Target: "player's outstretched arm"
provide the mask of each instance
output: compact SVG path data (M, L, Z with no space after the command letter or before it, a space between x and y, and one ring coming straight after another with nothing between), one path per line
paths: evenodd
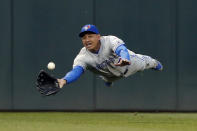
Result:
M65 75L66 76L61 79L58 79L59 85L61 89L64 85L69 84L75 81L82 75L84 71L83 67L79 66L75 66L72 70Z
M57 79L59 84L60 89L61 88L65 85L66 85L66 80L62 79Z
M122 44L121 46L120 44L119 48L118 46L115 52L119 57L120 55L120 59L119 62L114 65L118 66L122 66L129 65L131 64L130 60L130 56L128 51L125 45Z

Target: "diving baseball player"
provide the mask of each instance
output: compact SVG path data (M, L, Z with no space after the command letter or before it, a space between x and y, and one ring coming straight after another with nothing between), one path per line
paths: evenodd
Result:
M122 40L115 36L110 35L108 36L101 36L96 26L90 24L86 24L88 25L83 26L79 35L82 41L84 47L81 50L74 60L73 67L73 69L65 75L62 79L58 79L59 84L61 89L65 84L69 84L75 81L87 70L89 70L99 75L104 81L106 85L110 87L114 81L122 78L130 76L139 71L142 71L146 69L153 69L159 71L161 71L163 68L162 64L158 61L148 56L134 53L134 52L127 49L125 44Z

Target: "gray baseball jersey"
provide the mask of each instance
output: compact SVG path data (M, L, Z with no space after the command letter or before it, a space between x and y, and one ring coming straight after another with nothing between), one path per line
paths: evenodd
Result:
M131 65L125 66L115 66L114 64L119 62L120 57L114 53L117 47L124 43L122 40L114 36L101 36L100 43L101 41L101 45L98 54L88 51L84 46L74 60L73 67L77 66L81 66L85 70L87 69L106 78L108 82L109 81L112 81L122 77L126 77L140 70L141 70L145 69L147 64L145 60L143 59L147 56L139 55L141 54L136 54L133 52L129 50L128 51L130 55L131 61Z

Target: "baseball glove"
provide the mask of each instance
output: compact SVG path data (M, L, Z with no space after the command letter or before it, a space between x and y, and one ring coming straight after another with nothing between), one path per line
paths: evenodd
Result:
M37 78L36 87L38 91L42 94L46 96L53 95L60 91L59 83L58 83L57 79L51 76L46 72L43 70L41 70Z

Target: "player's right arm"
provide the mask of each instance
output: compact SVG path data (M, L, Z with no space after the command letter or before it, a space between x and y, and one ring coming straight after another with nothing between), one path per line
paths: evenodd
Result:
M58 79L59 85L61 89L64 85L69 84L76 81L85 71L87 66L86 62L87 58L85 54L85 48L82 48L80 52L76 57L73 63L73 69L66 74L62 79Z
M72 70L67 73L62 79L58 79L59 85L61 89L64 85L69 84L75 81L82 75L84 71L83 67L79 66L75 66Z

